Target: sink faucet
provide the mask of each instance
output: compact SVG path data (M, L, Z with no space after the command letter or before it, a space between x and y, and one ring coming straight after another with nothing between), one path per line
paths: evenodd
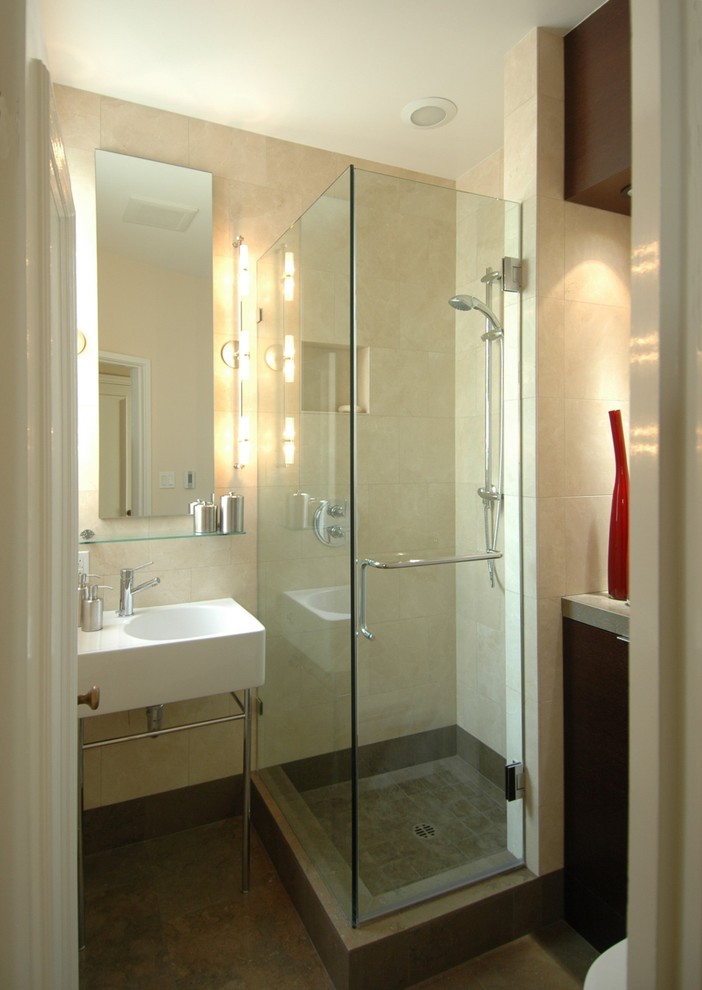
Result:
M133 596L140 591L157 586L160 582L160 578L156 577L135 587L133 584L135 571L148 566L154 562L150 561L133 568L122 568L120 571L120 586L119 607L117 611L117 615L126 617L133 615Z

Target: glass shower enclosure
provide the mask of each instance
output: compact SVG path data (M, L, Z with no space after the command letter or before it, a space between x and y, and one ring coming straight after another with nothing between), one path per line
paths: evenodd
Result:
M520 248L519 205L351 167L258 262L259 609L267 631L267 663L257 741L259 776L353 925L523 863L523 801L518 788L522 751L519 348L520 296L507 282Z

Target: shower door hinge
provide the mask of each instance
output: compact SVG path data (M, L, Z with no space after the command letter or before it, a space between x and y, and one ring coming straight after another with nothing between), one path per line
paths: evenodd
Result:
M517 292L521 291L522 285L522 258L503 257L502 262L502 281L501 279L502 290L506 292Z
M525 794L525 770L523 763L514 762L505 766L505 797L508 802L523 798Z

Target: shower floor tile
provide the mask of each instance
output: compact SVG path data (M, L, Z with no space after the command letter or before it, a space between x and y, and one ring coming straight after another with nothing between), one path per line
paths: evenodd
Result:
M457 756L423 764L362 779L359 784L359 838L361 883L367 894L367 910L374 910L391 896L401 900L421 894L428 882L452 884L516 862L507 850L506 805L503 792ZM327 837L347 865L351 865L351 824L352 806L351 787L348 781L300 792L301 797Z

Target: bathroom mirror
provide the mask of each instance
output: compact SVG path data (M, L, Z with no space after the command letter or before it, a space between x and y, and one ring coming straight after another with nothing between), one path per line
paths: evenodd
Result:
M209 497L214 489L214 414L212 265L212 174L100 150L96 151L99 373L99 517L185 515L192 500Z

